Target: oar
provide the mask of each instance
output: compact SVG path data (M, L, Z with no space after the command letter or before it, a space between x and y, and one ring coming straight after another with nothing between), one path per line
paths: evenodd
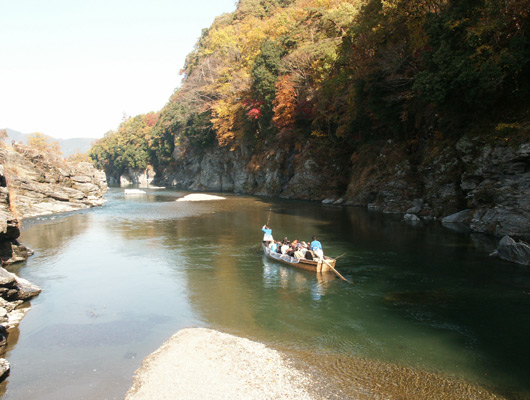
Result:
M325 259L323 255L322 259L332 270L334 272L343 280L353 285L355 283L353 282L348 280L343 276L329 263L325 260Z
M272 211L270 207L269 212L268 218L267 220L267 224L265 225L269 225L270 220L271 216L271 211Z

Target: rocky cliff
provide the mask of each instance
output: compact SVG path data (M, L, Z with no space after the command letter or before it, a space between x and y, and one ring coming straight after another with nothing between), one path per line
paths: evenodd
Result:
M504 138L484 139L480 137L465 136L457 140L440 139L422 143L415 141L397 144L391 140L366 145L344 159L338 151L323 155L310 148L273 149L257 152L243 146L233 149L214 147L207 151L183 156L175 154L176 164L160 173L155 183L193 190L230 191L241 193L323 201L327 203L362 206L388 213L403 213L409 221L440 220L445 224L461 224L473 231L501 236L508 235L530 241L530 142L526 140L508 140Z
M107 189L106 178L104 173L95 169L92 164L84 162L74 165L67 162L60 157L42 153L23 145L17 144L11 149L0 149L0 164L4 164L4 170L8 185L11 205L11 209L17 218L23 218L62 212L66 212L101 205L105 202L103 195Z
M16 262L26 260L33 252L18 241L20 233L18 220L21 218L75 210L103 204L104 200L103 195L107 189L104 173L96 170L91 164L85 163L71 165L61 158L42 154L35 150L22 145L16 145L12 148L0 148L0 259L2 266L0 270L0 357L5 350L9 330L18 324L29 308L21 305L41 292L40 288L2 268ZM9 364L6 360L0 359L0 381L8 374Z
M140 187L147 187L151 185L155 178L156 174L152 166L148 165L144 170L135 170L131 168L127 168L125 172L121 174L114 174L107 176L107 180L109 184L123 186L136 185Z

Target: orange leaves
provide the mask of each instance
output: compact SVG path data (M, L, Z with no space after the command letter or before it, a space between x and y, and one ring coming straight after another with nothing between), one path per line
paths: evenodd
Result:
M296 97L296 92L292 78L290 75L285 75L280 78L276 84L276 96L273 103L273 113L274 111L273 122L278 129L290 128L294 125L295 119Z
M221 99L215 103L215 104L212 108L213 117L211 121L216 132L217 139L220 146L228 146L233 144L236 137L241 131L241 128L239 127L240 115L242 111L241 104L237 102L233 102L227 99Z

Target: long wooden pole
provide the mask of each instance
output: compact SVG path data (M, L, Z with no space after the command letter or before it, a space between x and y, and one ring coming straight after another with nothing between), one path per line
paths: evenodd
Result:
M343 280L353 285L355 283L353 282L348 280L343 276L329 263L325 260L324 255L322 258L323 262L325 262L332 270L334 272Z
M270 207L269 212L269 213L266 225L269 225L270 220L271 216L271 211L272 211Z

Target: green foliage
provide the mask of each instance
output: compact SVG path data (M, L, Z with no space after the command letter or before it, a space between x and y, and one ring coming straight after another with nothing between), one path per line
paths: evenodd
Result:
M149 148L152 143L151 131L158 118L158 114L151 113L143 115L140 115L126 120L121 123L117 131L110 131L101 139L94 144L89 153L89 156L98 168L103 169L108 173L114 172L121 174L129 168L136 169L145 169L149 163L150 159L149 154Z
M276 89L276 84L280 67L282 52L281 47L273 41L267 40L262 43L260 50L260 54L255 58L254 65L251 74L253 80L253 84L252 88L255 92L260 100L264 101L265 105L268 110L272 109L272 103L275 97Z
M366 3L344 37L336 63L323 84L318 101L318 112L314 123L334 129L337 136L353 143L357 140L388 136L406 138L430 135L440 130L448 134L456 134L477 120L493 120L513 107L525 103L529 93L530 57L528 14L530 2L526 0L521 3L492 0L479 0L468 2L453 2L418 0L404 1L400 0L388 1L371 0Z
M285 7L294 2L293 0L239 0L236 13L236 18L241 19L252 17L256 17L262 19L266 18L271 16L278 7Z
M476 1L451 7L439 16L430 19L427 30L429 38L428 48L422 55L424 70L418 74L414 87L425 99L453 113L482 113L489 112L498 105L500 101L514 95L519 96L528 94L528 79L530 52L528 29L525 33L520 25L515 32L509 29L513 15L502 8L500 1Z

